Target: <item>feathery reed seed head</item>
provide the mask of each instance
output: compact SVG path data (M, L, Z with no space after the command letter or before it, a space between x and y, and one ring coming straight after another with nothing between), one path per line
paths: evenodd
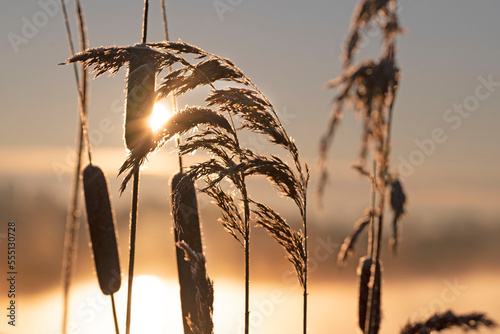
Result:
M451 328L456 327L460 328L466 331L470 329L477 330L482 326L489 328L493 328L497 327L497 324L483 313L473 313L461 315L456 315L450 310L442 313L437 313L430 317L424 322L409 323L401 330L401 334L430 334L436 331L440 331Z
M83 170L83 180L87 217L96 270L101 290L105 295L113 294L119 290L121 282L121 275L115 227L115 218L108 190L107 180L102 170L97 166L90 164Z
M368 226L373 215L372 209L366 209L365 212L365 216L357 220L354 224L352 232L345 238L343 244L342 244L338 255L337 262L338 266L341 267L345 265L347 260L352 254L354 251L354 247L359 236L364 229Z

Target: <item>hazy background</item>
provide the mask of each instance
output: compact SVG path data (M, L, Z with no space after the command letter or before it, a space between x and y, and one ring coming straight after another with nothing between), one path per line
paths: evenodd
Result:
M415 319L449 307L461 312L483 309L500 321L499 254L500 177L498 173L500 133L500 84L484 87L484 80L500 83L499 2L492 0L479 3L459 0L423 1L402 0L399 4L401 22L409 31L398 40L398 62L403 74L394 118L392 162L404 177L404 185L409 198L408 214L403 222L402 241L397 259L385 252L384 333L394 332L410 318ZM0 333L58 333L60 314L60 272L66 210L70 190L77 117L77 100L72 68L56 65L70 56L59 1L20 1L0 3L0 111L0 237L5 237L7 221L14 220L18 222L19 290L19 327L10 329L2 319ZM355 1L222 1L233 9L218 14L213 1L167 1L171 39L179 38L234 61L274 103L290 135L295 138L303 158L315 166L319 142L335 92L323 89L324 83L340 73L339 57ZM330 182L327 188L325 211L321 214L312 200L310 204L311 250L311 305L310 333L355 333L357 257L342 272L334 266L339 245L369 202L369 184L348 166L357 156L361 126L351 112L347 111L331 150ZM144 287L157 285L165 294L166 305L149 304L148 323L161 318L162 323L147 329L152 333L178 330L176 273L169 207L169 179L177 167L171 145L152 157L142 177L136 274L143 276ZM92 82L89 117L95 161L106 169L117 215L123 273L127 266L129 192L119 198L116 171L126 155L122 141L124 70L112 78L102 77ZM253 263L254 302L255 325L254 333L300 332L300 296L282 251L262 230L254 229ZM216 285L216 333L236 333L242 317L243 276L242 251L215 220L219 212L201 196L200 203L209 273ZM142 1L83 1L91 47L138 43L142 21ZM110 329L108 300L91 307L91 300L100 300L91 262L86 228L82 219L79 257L75 275L78 282L73 298L74 310L75 334ZM256 196L273 202L297 228L296 209L286 200L275 195L261 179L251 185ZM152 1L148 41L163 40L160 5ZM369 33L357 59L379 55L379 37ZM276 289L287 298L270 310L259 311ZM434 130L440 127L447 138L443 143L428 144ZM180 101L180 105L201 103L199 94ZM452 110L464 104L472 111L460 115ZM317 177L313 172L309 196L313 200ZM75 40L74 3L68 3ZM5 285L1 284L0 303L7 303ZM362 257L365 243L358 244L356 255ZM143 295L160 296L159 292L144 291ZM463 289L449 289L456 281ZM5 241L1 239L0 252L5 252ZM35 31L25 27L36 22ZM10 42L19 36L21 45Z

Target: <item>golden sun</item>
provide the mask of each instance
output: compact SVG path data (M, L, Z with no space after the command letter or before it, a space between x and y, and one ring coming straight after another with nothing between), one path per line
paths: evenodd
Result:
M149 124L154 132L156 132L162 128L162 127L168 120L172 115L172 113L167 107L167 106L161 103L155 103L152 113L149 119Z

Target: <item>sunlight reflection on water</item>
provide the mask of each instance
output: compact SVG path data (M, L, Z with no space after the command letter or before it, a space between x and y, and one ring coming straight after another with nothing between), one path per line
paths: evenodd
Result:
M380 333L398 333L410 316L420 318L428 311L443 311L450 308L459 312L484 311L495 320L500 321L500 289L494 288L498 282L498 274L490 273L486 275L472 274L419 280L385 280L382 304L384 316ZM182 329L178 285L175 280L165 280L155 276L145 275L134 278L133 312L131 333L156 333L182 334ZM301 291L294 286L251 285L250 317L251 333L258 334L301 333L302 312L301 307L302 300ZM309 333L326 333L359 334L356 327L357 301L357 281L343 284L317 284L310 290L309 309ZM114 328L109 297L101 294L96 281L75 286L71 297L70 334L105 334L114 333ZM61 303L63 298L58 291L32 300L20 299L18 325L14 330L7 327L5 322L0 324L0 333L21 333L60 334ZM242 334L243 322L243 283L230 280L216 279L215 286L214 322L216 334ZM126 281L116 297L120 329L124 333L126 301ZM443 292L455 279L466 288L459 291L452 300L453 292L447 291L443 310L433 309L441 304ZM483 331L489 334L500 333L499 329ZM462 333L454 330L448 334Z

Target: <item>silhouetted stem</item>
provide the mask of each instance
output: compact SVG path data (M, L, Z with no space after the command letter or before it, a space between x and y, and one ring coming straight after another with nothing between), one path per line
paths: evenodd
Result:
M119 334L119 329L117 316L115 302L114 298L114 294L111 294L111 301L113 317L114 318L115 332L117 334Z
M133 277L134 273L135 255L136 234L137 226L138 197L139 195L139 176L140 170L138 166L134 169L134 175L132 199L130 234L129 266L128 281L127 306L126 317L126 334L130 334L131 315L132 297ZM148 19L149 1L145 0L144 3L143 24L142 31L142 43L146 43L147 37Z
M367 251L368 256L373 257L375 245L375 225L374 221L375 217L376 195L376 183L377 163L375 159L373 161L373 174L371 178L371 195L372 193L371 206L372 210L370 220L370 225L368 243L368 253Z
M308 299L308 243L307 220L307 206L306 193L304 196L304 206L303 210L304 214L303 218L304 240L305 261L304 276L304 281L303 304L303 333L306 334L307 330L307 311L308 303L307 305Z
M81 82L76 64L73 66L75 78L77 85L79 105L79 132L76 145L76 149L77 153L72 192L70 204L68 206L63 258L63 304L62 333L66 334L67 330L67 323L69 311L69 293L71 285L72 275L74 264L76 260L78 244L79 219L78 203L80 191L80 176L82 160L84 138L86 138L89 158L91 162L90 146L86 129L87 97L87 91L88 77L86 69L82 69L82 78ZM87 47L87 41L85 31L85 25L79 1L76 0L77 10L80 29L80 43L82 51ZM72 56L75 52L66 7L64 1L61 1L70 52Z
M245 234L244 238L245 240L244 244L245 258L245 334L249 334L249 317L250 313L249 306L249 294L250 272L250 228L249 221L250 213L248 196L245 182L243 181L243 186L242 195L244 203L244 228Z
M162 14L165 40L169 42L169 35L167 19L166 11L166 7L165 0L161 0ZM175 90L171 92L172 98L173 109L174 114L178 112L178 108ZM180 152L180 150L178 150L178 158L179 170L182 174L183 170L183 165L182 156ZM176 142L177 148L180 148L181 144L181 140L179 135L177 138ZM169 65L168 70L169 68L169 74L173 72L173 67Z
M135 255L136 236L137 224L138 199L139 185L139 168L136 168L134 172L133 190L132 199L131 221L130 228L130 240L129 261L128 284L127 302L126 325L126 334L130 334L131 313L132 295L133 277L134 273Z

